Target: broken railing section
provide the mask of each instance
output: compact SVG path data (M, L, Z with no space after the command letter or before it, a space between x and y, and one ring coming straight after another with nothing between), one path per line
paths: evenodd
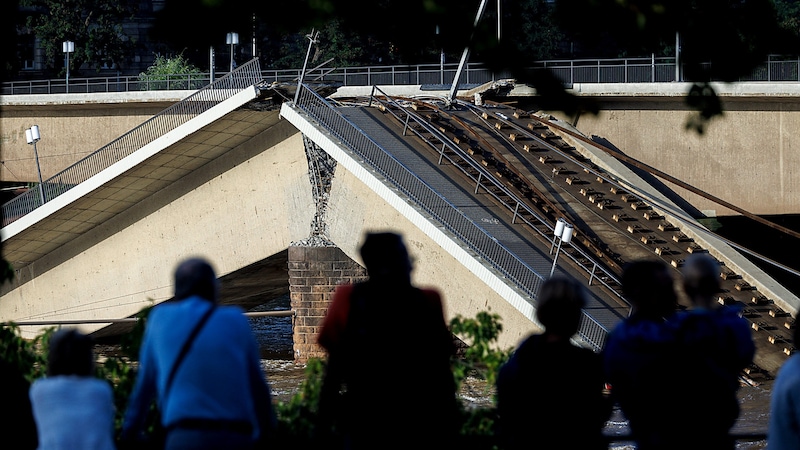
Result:
M311 226L311 238L329 244L328 235L328 225L326 220L326 216L328 203L332 181L337 164L335 159L309 138L303 134L303 142L309 168L309 179L311 184L313 197L316 207L316 211Z

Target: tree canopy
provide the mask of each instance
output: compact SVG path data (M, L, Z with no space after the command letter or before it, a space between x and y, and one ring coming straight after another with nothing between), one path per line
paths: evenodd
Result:
M702 132L708 120L722 113L722 106L710 81L735 81L748 76L772 54L797 54L800 27L800 3L796 0L562 0L324 0L290 0L263 2L244 0L168 0L157 13L151 39L165 55L180 53L202 68L210 46L220 46L227 32L239 32L244 43L256 38L262 62L273 68L297 68L302 64L308 42L304 36L313 30L320 31L320 43L313 54L316 62L332 59L332 65L400 64L433 63L443 51L451 62L457 60L466 46L471 50L471 61L483 63L497 72L510 73L517 81L535 86L542 108L560 110L570 114L597 111L596 105L569 95L560 81L546 71L531 69L538 60L558 58L604 58L679 55L684 79L693 83L686 96L687 103L698 113L689 126ZM31 13L27 21L54 68L60 68L61 42L68 39L77 43L71 66L78 67L85 62L94 69L124 62L133 46L120 25L133 14L140 3L136 0L19 0ZM486 6L481 20L475 21L480 5Z
M31 8L35 13L27 15L26 24L38 38L41 46L44 50L48 63L57 68L62 66L59 62L63 56L62 44L65 40L75 42L75 51L70 56L70 66L77 70L85 63L98 70L104 67L111 67L125 62L131 53L133 45L123 31L123 21L133 17L138 3L134 0L20 0L20 5Z
M531 84L536 88L543 106L571 113L596 111L596 107L567 94L561 82L546 72L529 70L537 60L564 54L567 41L572 56L576 47L592 57L674 55L677 36L684 77L694 83L687 93L687 103L699 113L690 126L701 132L709 119L721 114L722 108L710 81L735 81L747 76L772 53L796 52L800 7L795 0L590 0L555 0L487 1L484 17L474 26L481 0L296 0L277 2L252 2L244 0L170 0L158 18L156 29L160 36L179 45L211 45L230 29L248 29L247 25L255 17L278 35L325 29L335 20L336 32L327 44L340 49L335 52L343 63L365 57L365 42L387 43L382 49L393 63L431 62L431 57L441 51L457 56L469 45L473 61L479 61L498 71L510 73L520 82ZM186 11L192 11L194 27L175 27L174 23L186 21ZM501 17L501 36L498 40L498 11Z

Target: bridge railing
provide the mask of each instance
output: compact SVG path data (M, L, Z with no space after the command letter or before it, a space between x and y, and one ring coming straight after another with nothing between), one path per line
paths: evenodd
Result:
M209 84L211 77L210 72L195 74L179 74L163 75L156 78L145 78L137 76L121 76L77 78L71 76L68 86L65 79L13 81L0 83L0 95L13 95L124 92L159 90L194 90ZM422 64L418 65L346 67L342 68L314 68L307 71L304 79L308 81L339 83L344 86L401 85L424 85L451 84L457 70L458 64ZM460 78L459 85L470 86L478 85L495 80L495 74L479 63L473 63L467 65ZM264 82L297 83L301 69L268 69L260 71Z
M138 150L161 136L216 106L242 90L260 83L261 79L258 59L254 59L181 101L171 106L130 131L41 183L43 195L35 188L2 205L3 222L2 227L12 223L40 206L64 193Z
M459 209L373 140L357 126L342 115L324 99L311 89L303 84L296 106L315 118L323 126L345 144L355 155L383 177L397 189L412 200L436 221L464 243L475 256L489 263L493 269L511 281L522 291L534 305L538 291L545 278L498 241L482 227L468 217ZM581 325L587 327L581 335L590 344L597 349L602 348L608 330L588 316Z
M682 71L676 70L675 57L642 57L636 58L562 60L549 60L536 62L531 65L532 69L549 69L566 85L578 83L659 83L679 81L692 81L683 79ZM121 76L70 78L69 85L62 79L4 82L0 84L0 95L83 93L122 92L156 90L168 90L197 89L209 83L212 75L208 72L196 74L173 74L151 78L136 76ZM400 85L451 85L457 71L458 64L421 64L411 65L370 66L335 68L315 68L307 71L305 80L339 83L345 86ZM783 58L779 56L769 56L767 61L757 67L750 75L743 77L738 81L757 82L800 82L800 58ZM510 78L510 74L494 73L481 63L469 63L459 79L459 86L475 86L499 79ZM299 78L301 69L267 69L260 72L265 82L295 83Z
M456 145L411 108L405 108L378 88L374 87L370 102L384 105L384 110L393 115L400 123L405 124L403 135L409 130L440 154L440 160L447 159L454 168L461 170L464 175L475 183L477 192L480 187L513 214L512 223L518 220L523 221L545 241L551 241L551 237L541 228L554 232L554 226L550 225L547 220L523 201L503 183L499 181L491 172L468 156L465 151ZM611 280L619 287L620 282L613 273L606 270L603 265L597 263L592 256L571 242L566 244L572 248L573 252L564 252L565 257L571 259L575 265L587 273L590 285L594 282L600 282L623 303L629 302L612 286L605 280ZM584 311L578 334L584 341L590 344L597 350L603 347L609 330ZM525 218L524 212L533 218L534 222ZM533 304L535 307L535 298L531 298ZM538 274L542 281L546 278ZM419 125L418 131L413 125Z

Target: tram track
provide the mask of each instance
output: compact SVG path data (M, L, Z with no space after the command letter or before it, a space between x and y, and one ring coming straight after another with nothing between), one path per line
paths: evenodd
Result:
M527 206L534 209L553 226L560 216L573 224L578 243L618 279L626 263L641 258L659 258L677 272L690 254L710 252L693 239L682 220L670 220L670 212L664 210L658 202L628 188L575 148L581 143L563 129L532 113L501 104L478 106L461 102L446 108L440 107L436 102L404 98L404 102L474 160L486 168L488 173L518 195ZM752 327L757 349L756 363L746 371L747 375L770 377L788 356L796 351L789 337L795 324L794 319L721 260L720 281L723 289L718 298L720 304L739 305ZM688 306L685 298L681 297L680 309ZM449 151L443 147L442 154Z

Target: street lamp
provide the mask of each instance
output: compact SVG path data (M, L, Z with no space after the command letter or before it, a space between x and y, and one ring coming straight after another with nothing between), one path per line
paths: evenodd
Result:
M69 75L70 71L69 58L69 54L75 51L74 42L70 41L64 41L62 44L62 49L65 54L66 78L66 92L69 92Z
M558 244L554 258L550 274L552 278L556 265L558 256L562 243L570 243L573 233L573 225L569 224L561 217L557 222L554 231L554 246L555 244L555 240L558 239Z
M314 32L313 28L311 34L304 36L309 39L309 44L307 52L302 70L298 79L298 85L295 94L294 102L297 103L298 101L301 88L304 78L308 61L309 59L311 50L314 44L318 42L319 31Z
M26 139L28 144L34 146L35 159L37 167L38 176L39 180L39 188L40 198L43 205L45 202L45 197L43 189L43 185L41 171L39 163L38 153L36 144L41 138L38 125L33 125L32 127L26 130Z
M231 32L233 33L227 33L226 38L226 44L231 45L230 58L230 71L232 72L234 68L234 46L239 44L239 38L238 33Z

